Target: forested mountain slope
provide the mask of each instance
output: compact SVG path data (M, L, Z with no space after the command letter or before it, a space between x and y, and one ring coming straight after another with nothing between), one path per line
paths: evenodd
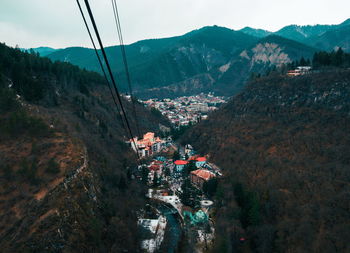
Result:
M318 48L321 48L328 51L334 50L340 47L346 52L350 52L350 25L345 25L333 30L331 30L326 32L321 35L313 37L308 40L308 43Z
M308 25L304 26L294 25L290 25L285 27L274 33L277 35L293 40L301 42L305 42L308 39L312 37L321 35L326 32L330 30L335 29L339 26L337 25Z
M183 138L184 142L190 142L201 152L210 154L210 158L224 168L225 177L215 199L218 204L220 217L216 222L222 239L217 242L223 251L234 247L233 235L239 226L245 227L249 241L256 252L349 252L350 216L350 157L349 153L350 143L350 70L333 70L292 78L284 76L271 76L254 81L224 107L211 115L208 121L203 121L187 133ZM234 219L241 219L241 224L234 223ZM235 199L240 205L235 206Z
M278 68L302 57L307 58L312 58L312 56L317 50L313 48L292 40L286 39L282 37L274 35L271 35L261 39L254 44L239 52L227 63L223 66L219 68L219 72L216 83L212 88L212 90L220 94L235 94L241 90L245 86L246 82L250 77L252 73L257 74L264 74L272 69Z
M316 50L300 43L277 36L269 36L260 39L240 31L234 31L223 27L213 26L193 31L182 36L165 39L151 40L145 40L126 46L131 76L138 97L172 97L196 94L202 92L215 92L219 94L229 96L235 94L242 88L252 72L263 73L269 68L288 63L301 57L310 58ZM67 61L82 67L99 71L93 50L85 48L68 48L59 50L47 56L53 60ZM126 88L125 76L120 54L120 47L109 47L107 51L117 78L123 88Z
M345 51L349 52L349 47L350 33L348 32L350 24L350 19L348 19L343 22L339 24L329 25L307 25L303 26L297 25L289 25L282 28L276 32L272 33L264 30L247 27L240 30L245 33L251 35L261 38L272 34L276 35L308 45L323 50L330 51L335 49L338 47L342 47Z
M180 41L183 45L177 47L169 52L168 57L175 60L174 64L168 65L169 61L168 62L158 66L151 64L149 69L143 73L148 75L152 75L156 74L157 78L164 75L156 72L168 67L173 71L178 71L180 69L180 73L189 73L180 78L164 82L165 85L157 87L153 82L139 90L138 95L145 97L174 97L182 95L186 95L197 94L201 92L214 92L220 95L230 96L235 94L241 90L252 73L264 73L268 70L289 63L302 57L311 58L316 49L288 39L273 35L257 40L250 41L241 36L241 33L218 27L208 27L199 30L189 37L190 42ZM152 80L151 77L147 78L145 76L145 80ZM164 73L165 75L175 76L172 74Z
M190 94L194 92L188 86L181 88L181 82L197 83L196 92L204 91L212 88L213 83L216 81L211 72L218 72L218 68L227 63L239 51L253 44L258 40L257 38L246 34L222 27L212 26L192 31L182 36L175 37L164 39L146 40L131 44L126 46L126 48L132 81L139 97L152 96L182 95L184 93ZM85 48L68 48L59 50L47 56L51 59L70 62L84 68L99 71L99 70L93 50ZM126 80L119 46L106 48L112 67L115 71L116 76L122 87L126 90Z
M124 142L125 133L106 86L102 77L96 73L84 71L67 63L53 63L46 58L40 58L34 54L27 54L0 44L0 206L0 238L1 252L136 252L139 246L136 230L136 210L143 204L141 190L139 185L130 180L129 169L136 165L135 156ZM167 121L138 105L137 106L141 129L157 131L159 122L167 126ZM129 115L131 115L131 105L124 100ZM131 124L135 127L135 121L130 118Z
M261 29L257 29L249 27L245 27L239 30L240 31L249 35L256 36L254 37L262 38L272 34L272 32L265 30Z
M203 92L213 91L221 95L231 96L240 91L251 72L262 73L272 66L291 61L299 60L301 56L305 58L311 58L313 53L320 50L332 50L340 46L347 52L349 47L349 19L339 25L327 25L301 26L293 25L287 26L274 33L263 30L246 27L238 31L216 26L210 26L199 29L180 36L162 39L143 40L126 46L126 50L131 76L137 95L144 98L155 97L172 97L196 94ZM88 48L76 47L64 48L45 55L51 59L71 63L93 71L100 71L94 51ZM112 67L123 91L127 90L126 79L119 45L106 48ZM260 63L256 64L248 59L257 52ZM257 51L249 54L252 49ZM42 47L37 50L42 51Z
M32 50L36 53L37 53L41 56L44 57L55 52L56 51L61 49L56 49L49 47L37 47L39 48L25 49L22 50L29 52Z
M142 41L126 46L127 53L130 65L130 71L137 95L141 97L172 97L196 94L202 92L215 92L221 95L231 96L241 90L251 73L264 73L269 69L302 58L311 58L316 49L298 42L274 35L268 36L260 39L239 31L235 31L222 27L212 26L193 31L182 36L166 39ZM67 61L89 69L98 70L93 50L84 48L66 48L47 56L54 60ZM111 47L107 49L118 80L125 89L125 77L120 55L120 47Z

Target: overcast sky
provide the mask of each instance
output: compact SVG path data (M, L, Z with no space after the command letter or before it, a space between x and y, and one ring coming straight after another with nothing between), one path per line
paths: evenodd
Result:
M148 38L159 38L180 35L207 25L215 25L224 26L236 30L248 26L275 31L286 25L293 24L303 25L312 24L339 24L350 17L350 0L344 0L118 0L119 9L125 43L127 44ZM12 46L18 45L24 48L47 46L58 48L73 46L82 46L91 47L89 40L76 4L76 0L0 0L0 41ZM117 43L112 11L111 0L89 0L104 41L106 45L113 45Z

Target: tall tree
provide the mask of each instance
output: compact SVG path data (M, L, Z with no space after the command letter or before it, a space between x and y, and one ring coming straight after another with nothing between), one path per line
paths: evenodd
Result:
M204 182L203 187L203 191L207 196L211 198L212 197L214 196L217 190L218 182L217 178L212 178L208 180L209 181Z
M154 173L153 182L152 186L154 187L158 187L160 183L159 180L158 174L155 172Z
M185 178L187 178L190 174L193 171L197 169L196 164L196 162L192 160L187 164L186 164L182 172L182 176Z
M180 155L178 151L175 151L173 155L173 160L176 161L174 160L179 160L180 159Z
M141 171L141 179L144 184L147 185L148 181L149 170L148 169L146 166L142 166Z
M196 188L194 187L189 179L185 179L187 180L184 180L181 189L182 187L182 192L180 195L181 202L185 205L194 208L199 206L200 196L201 192Z

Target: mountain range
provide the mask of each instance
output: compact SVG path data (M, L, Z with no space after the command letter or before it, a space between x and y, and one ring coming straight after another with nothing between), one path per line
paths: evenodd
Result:
M311 35L299 39L259 30L255 32L248 28L238 31L216 26L203 28L178 37L142 41L126 46L132 78L138 95L164 97L210 91L227 95L237 94L217 110L208 114L208 118L189 128L179 139L180 144L190 144L211 163L219 166L223 176L218 178L215 192L210 198L214 203L210 217L215 227L215 239L210 245L210 252L349 252L350 216L350 158L349 154L350 138L350 55L340 50L329 54L317 51L335 47L347 41L349 22L325 28L323 33L307 28L300 30ZM136 167L135 155L125 142L128 138L121 115L115 107L103 77L94 71L99 71L93 50L79 47L57 50L42 47L36 51L48 57L42 57L0 44L0 238L1 252L139 252L140 238L138 234L137 220L146 204L144 196L148 190L130 171ZM268 75L248 79L250 73L261 73L303 57L311 59L314 65L320 68L306 75L291 77L273 71ZM136 102L135 107L142 133L159 131L161 125L170 127L169 123L157 110L150 110ZM108 50L119 83L126 89L119 49L111 46ZM133 133L137 133L136 118L130 117L134 105L122 98ZM319 39L320 46L308 45L306 37ZM283 31L292 35L294 26ZM185 244L189 241L185 236L181 239ZM188 252L180 247L178 252ZM81 69L70 62L88 69Z
M238 31L216 26L206 27L190 32L182 36L160 39L144 40L126 46L126 50L132 81L136 95L143 98L156 97L173 97L181 95L188 95L212 91L220 95L232 96L241 90L251 73L263 73L274 66L280 66L302 58L311 58L316 51L324 50L329 51L341 46L345 52L350 50L350 19L338 25L325 25L305 26L289 25L274 33L260 29L246 27ZM66 49L53 50L49 48L39 48L33 50L53 60L68 62L89 70L101 72L95 54L92 49L79 47L71 47ZM114 73L123 91L127 92L126 79L119 45L106 48Z

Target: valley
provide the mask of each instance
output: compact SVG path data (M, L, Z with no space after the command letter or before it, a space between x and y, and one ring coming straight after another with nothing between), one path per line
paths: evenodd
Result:
M348 252L350 228L350 155L350 85L349 20L336 25L286 26L276 32L246 27L238 31L218 26L207 26L176 37L144 40L125 46L105 47L113 73L102 77L94 49L72 47L56 50L48 46L27 50L0 44L0 240L1 252L114 252ZM106 56L101 62L102 67L108 63ZM96 51L100 57L106 52ZM124 67L130 71L130 77L125 72Z

